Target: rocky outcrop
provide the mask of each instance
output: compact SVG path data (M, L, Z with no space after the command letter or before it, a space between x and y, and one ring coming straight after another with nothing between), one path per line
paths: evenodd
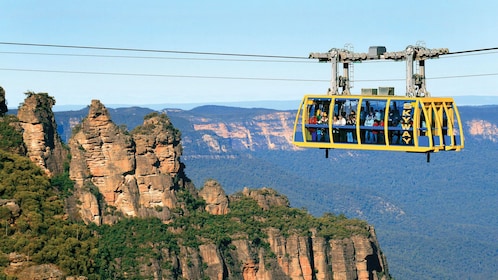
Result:
M4 89L1 86L0 89L0 117L4 115L8 110L6 102L5 94L6 94Z
M221 186L217 181L213 180L208 180L199 192L199 196L206 201L206 205L205 210L210 213L214 215L223 215L228 213L228 197L225 192Z
M3 215L5 215L9 218L11 224L16 218L20 216L21 209L20 208L16 200L10 199L1 199L0 197L0 209L3 208L7 209L9 211L7 212Z
M30 260L29 256L24 255L13 252L8 255L9 265L4 271L5 275L15 276L15 279L22 280L62 280L67 279L65 273L59 268L55 265L51 264L35 264Z
M469 134L473 136L479 136L486 140L488 140L494 142L498 142L498 129L497 125L485 120L474 120L476 119L469 121L466 123L469 128Z
M75 132L69 142L72 158L70 166L70 178L75 181L75 194L81 203L80 214L84 221L98 223L112 223L118 216L123 215L129 217L157 217L164 221L172 219L170 210L178 206L175 192L180 188L195 189L186 179L183 173L183 168L179 158L181 154L180 133L173 128L169 120L165 115L155 114L146 117L142 126L137 127L130 133L113 123L105 106L97 100L93 100L87 117L75 128Z
M265 188L254 190L245 187L242 192L243 195L254 199L263 210L269 210L270 207L281 206L289 207L290 203L286 197L281 195L273 189Z
M63 173L64 163L67 157L67 151L63 148L62 143L57 133L57 127L52 109L56 100L44 93L27 93L27 97L24 102L20 107L18 111L18 118L23 130L23 140L27 149L27 156L36 164L44 170L46 174L50 176L56 174Z
M17 275L17 279L22 280L62 280L66 279L64 272L59 269L59 268L52 264L43 264L41 265L37 265L28 267L22 271Z

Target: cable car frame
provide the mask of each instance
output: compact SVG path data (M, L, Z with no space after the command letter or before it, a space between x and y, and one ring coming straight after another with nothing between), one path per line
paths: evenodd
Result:
M326 158L330 149L371 150L427 153L427 161L430 162L430 153L442 151L459 151L464 148L464 137L462 124L458 109L452 97L430 97L425 86L425 59L437 57L442 54L449 53L447 49L430 49L409 46L404 52L386 53L384 47L371 47L368 54L359 54L344 50L333 49L325 54L311 53L310 58L317 58L321 61L331 62L333 67L331 85L327 94L317 95L305 95L298 109L294 125L293 144L299 147L326 149ZM376 89L362 89L361 95L350 95L349 73L350 69L349 64L356 60L390 59L407 61L407 83L406 96L394 96L394 88L384 87ZM337 77L337 65L340 61L344 66L344 77ZM413 74L413 62L418 62L419 73Z

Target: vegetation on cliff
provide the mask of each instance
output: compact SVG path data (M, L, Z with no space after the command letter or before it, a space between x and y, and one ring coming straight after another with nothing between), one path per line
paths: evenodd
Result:
M0 149L2 150L9 151L15 153L19 153L19 151L23 150L24 143L23 142L22 134L19 129L15 128L18 121L16 117L12 115L7 115L0 118Z
M229 250L232 239L244 238L257 248L263 248L267 253L267 257L273 257L265 240L265 229L271 227L277 228L284 234L296 233L309 234L311 228L317 228L317 234L328 238L343 238L356 234L369 235L365 221L349 220L342 216L326 215L320 218L313 217L304 210L278 206L265 211L251 198L240 196L232 201L228 215L213 215L203 211L204 202L186 193L182 196L189 206L192 214L187 216L180 216L172 224L166 225L156 218L146 219L123 219L114 225L94 226L68 220L64 208L64 198L71 189L71 181L63 174L51 180L27 158L0 150L0 200L13 202L19 207L19 211L14 211L3 205L0 209L0 279L8 279L3 269L9 266L9 253L25 255L25 261L32 264L40 264L51 263L56 265L68 275L83 275L91 279L108 279L125 275L136 275L135 279L149 279L140 275L140 265L150 265L170 254L179 255L180 245L193 248L205 243L214 243L220 249ZM174 276L178 274L174 265L163 264L163 269Z
M369 236L368 226L366 222L354 219L348 219L342 215L337 216L329 213L319 218L310 215L307 211L302 209L290 208L286 206L274 206L267 210L263 210L254 199L241 195L235 199L231 200L230 211L227 215L212 215L203 211L193 212L193 214L188 216L180 217L172 224L173 227L182 229L182 240L188 244L196 247L201 241L206 239L219 245L229 242L235 236L243 234L243 238L250 240L254 244L263 244L263 240L267 238L265 230L271 227L277 229L285 236L296 233L300 235L307 235L311 234L311 230L316 230L317 235L325 238L326 240L347 238L355 234Z
M45 174L27 158L5 152L0 149L0 201L4 201L6 205L0 207L0 226L1 230L0 247L0 267L6 267L9 263L9 253L25 255L25 261L34 264L53 263L69 274L78 275L89 275L95 270L92 261L96 253L95 249L98 239L94 236L86 225L72 222L65 220L64 201ZM5 278L4 274L0 272L0 279Z

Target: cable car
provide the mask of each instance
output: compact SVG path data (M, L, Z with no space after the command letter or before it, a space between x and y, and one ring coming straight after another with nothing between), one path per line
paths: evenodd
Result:
M310 57L329 62L333 65L331 86L327 94L317 95L306 95L299 106L294 125L293 144L300 147L326 149L326 157L328 157L328 149L375 150L426 153L428 163L430 159L430 153L442 151L459 151L464 148L464 138L462 125L457 106L451 97L431 97L425 88L425 59L432 58L448 52L447 49L428 49L410 46L403 52L387 53L384 47L371 47L368 54L356 54L350 51L333 49L325 54L312 53ZM362 89L361 94L356 95L350 94L349 77L349 64L355 60L385 59L407 60L407 92L405 96L395 96L393 87L382 87L370 89ZM337 62L343 62L345 77L337 77ZM418 62L419 74L413 74L413 62Z

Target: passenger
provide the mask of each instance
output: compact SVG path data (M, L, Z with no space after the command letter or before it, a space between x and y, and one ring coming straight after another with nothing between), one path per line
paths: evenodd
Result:
M378 135L379 131L375 129L372 132L372 143L377 144L378 144ZM378 120L376 119L375 118L373 125L374 128L378 128L380 124Z
M321 115L319 120L318 121L319 124L326 124L328 123L328 119L327 114L326 112L321 112Z
M317 119L314 112L315 112L315 102L310 109L310 117L308 121L309 124L317 124ZM311 141L317 141L317 133L316 128L309 127L308 130L311 136Z
M377 110L375 110L374 120L380 121L381 119L381 113Z
M344 128L339 128L339 141L342 142L346 142L346 133ZM338 120L339 126L345 126L346 124L346 120L343 116L344 113L339 115Z
M372 143L373 138L372 131L372 130L367 129L365 132L365 143ZM365 121L365 126L373 126L374 122L374 118L372 113L368 115Z
M334 115L333 120L333 125L339 125L338 119L337 115Z
M394 144L402 144L402 122L400 121L395 121L396 127L397 129L394 135L393 140Z
M310 118L315 117L315 110L316 106L316 102L315 100L311 106L310 104L308 109L309 113L309 118L312 119Z
M338 121L340 126L345 126L346 124L346 120L342 114L340 116L339 114Z
M353 126L353 127L356 126L356 118L354 110L353 112L352 110L346 121L346 125ZM354 134L355 129L354 128L352 129L348 129L347 132L347 142L349 143L353 143L355 139Z
M373 126L378 127L380 126L380 123L382 119L382 114L380 111L376 110L375 111L374 118L374 122ZM380 130L376 129L372 131L372 135L373 137L372 143L378 144L379 142L379 131Z
M317 141L321 141L321 142L325 141L328 142L330 141L326 139L329 139L328 132L328 128L319 128L317 132ZM317 124L328 125L328 120L327 113L322 111L320 117Z
M366 117L366 114L363 106L360 111L360 125L364 125Z
M335 142L339 142L339 129L336 127L341 125L340 124L337 115L334 115L333 120L333 141Z

